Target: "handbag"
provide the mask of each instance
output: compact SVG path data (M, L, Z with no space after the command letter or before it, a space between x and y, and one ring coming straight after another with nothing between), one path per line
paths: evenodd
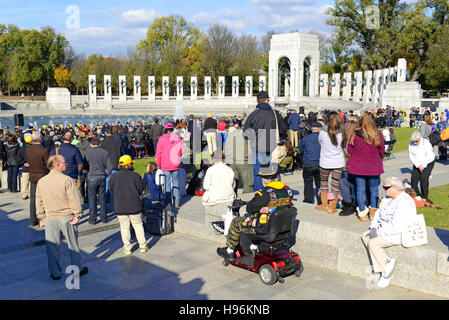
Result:
M273 110L275 118L276 128L276 145L275 149L271 152L271 163L279 164L286 154L283 149L282 146L279 145L280 141L279 131L278 124L278 120L276 112L273 107L272 111Z
M414 216L409 223L402 233L402 246L407 248L419 246L424 245L428 243L426 226L424 216L423 214L419 214Z
M435 131L433 131L429 136L429 140L432 146L439 145L437 144L441 142L441 138L439 134Z

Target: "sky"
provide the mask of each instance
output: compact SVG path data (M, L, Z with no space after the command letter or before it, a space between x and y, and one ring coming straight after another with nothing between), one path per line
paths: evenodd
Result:
M285 33L295 30L302 32L308 32L314 30L328 34L332 29L324 23L327 17L324 13L325 9L333 4L333 0L228 0L224 1L208 0L110 0L106 1L100 0L0 0L0 24L15 24L23 29L38 29L48 25L54 28L56 32L64 35L77 54L82 53L88 55L94 53L100 53L106 56L125 54L128 47L135 47L139 41L145 38L147 29L153 22L157 18L174 14L179 14L204 32L212 25L217 23L225 25L236 34L251 34L257 36L263 36L266 32L273 30L277 33Z

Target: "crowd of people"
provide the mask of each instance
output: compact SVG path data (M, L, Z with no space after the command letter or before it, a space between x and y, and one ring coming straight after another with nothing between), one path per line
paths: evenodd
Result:
M147 252L145 235L142 224L144 211L155 201L170 201L176 210L180 208L181 199L186 192L201 197L204 205L209 208L234 202L239 187L243 187L243 193L256 192L255 199L264 196L263 202L252 214L269 204L280 190L279 200L274 207L283 207L286 200L291 207L291 194L283 184L273 184L284 170L301 169L304 183L303 203L316 204L315 209L330 214L336 213L340 205L340 216L356 215L361 222L371 221L371 229L375 229L380 220L385 224L391 222L390 206L381 201L379 189L384 171L383 161L386 151L390 151L396 140L393 129L406 120L405 111L388 107L358 115L351 111L347 112L326 110L304 114L303 110L289 109L285 114L273 109L266 91L258 94L256 109L248 115L229 117L214 117L210 112L205 119L194 115L164 123L155 118L153 123L143 122L53 125L35 128L31 122L27 129L0 130L0 153L3 167L8 170L8 188L10 192L18 192L17 177L21 172L21 191L23 199L30 199L30 227L45 227L47 242L58 243L55 233L60 231L70 236L70 247L78 253L77 240L70 235L80 218L82 202L89 205L89 224L96 225L98 216L97 203L101 204L99 215L102 223L107 224L107 203L112 202L119 221L125 255L131 254L130 225L135 229L141 253ZM447 160L447 141L430 142L431 134L438 134L448 127L448 111L443 112L436 123L433 112L414 109L415 121L409 125L418 128L410 137L409 154L413 165L410 187L415 193L413 198L404 194L404 184L391 176L383 184L383 189L394 201L404 199L416 213L417 195L429 202L429 180L435 161L433 146L438 144L440 160ZM233 259L232 251L242 229L248 231L248 220L240 219L233 223L232 230L240 230L228 242L228 248L220 248L219 255ZM383 272L380 285L388 285L392 266L376 248L371 254L382 259L376 261L376 270ZM50 275L55 279L60 278L57 248L51 246L48 250ZM133 170L134 159L152 156L156 159L150 162L143 178ZM370 240L378 237L371 232L363 235L367 247L379 245L383 248L389 245ZM199 166L187 182L185 166L200 162ZM66 193L53 201L49 194L55 187ZM72 258L84 275L79 257L76 253ZM71 222L68 229L64 223L49 222L53 220ZM270 168L269 179L262 173ZM205 149L207 156L196 157ZM395 238L390 245L398 244Z

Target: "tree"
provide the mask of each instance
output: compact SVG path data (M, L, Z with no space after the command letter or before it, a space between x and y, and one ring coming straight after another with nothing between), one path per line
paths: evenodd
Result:
M66 88L70 86L70 78L71 78L69 69L68 68L61 65L62 66L60 66L54 70L54 78L57 83L59 87L66 87Z
M258 40L255 36L242 34L237 40L236 51L233 67L231 69L232 74L238 76L241 80L245 80L245 76L253 76L254 79L258 74L262 67L262 56L261 54Z
M426 84L437 89L440 94L445 89L449 88L449 25L445 24L440 27L436 35L435 41L430 44L428 51L428 59L425 64L424 71Z
M87 60L85 54L81 54L79 55L75 55L75 56L72 63L72 68L70 74L70 80L76 89L76 94L78 95L80 89L82 90L82 94L84 93L84 89L88 89L88 73L86 63Z

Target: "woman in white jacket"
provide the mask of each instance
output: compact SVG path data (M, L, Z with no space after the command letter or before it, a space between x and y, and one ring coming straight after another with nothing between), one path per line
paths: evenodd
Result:
M363 233L362 239L370 255L373 267L375 273L381 273L380 279L377 283L378 288L383 288L388 286L391 280L395 266L395 259L389 259L385 252L385 248L402 244L402 234L412 218L417 215L414 201L408 194L403 191L404 187L402 181L396 177L387 178L383 186L387 197L383 199L371 223L369 230Z
M434 150L431 144L427 138L423 138L419 131L414 131L411 135L410 139L409 150L409 157L413 165L411 177L411 186L414 191L418 193L418 182L421 190L421 197L424 199L428 199L429 183L429 179L435 163L435 155Z

